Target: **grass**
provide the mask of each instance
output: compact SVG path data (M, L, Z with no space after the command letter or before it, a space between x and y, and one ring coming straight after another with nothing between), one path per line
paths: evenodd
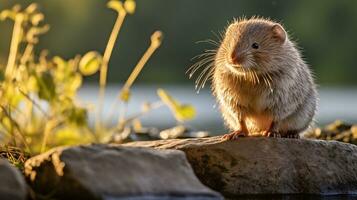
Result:
M23 149L11 146L0 146L0 158L5 159L7 159L12 165L16 167L22 171L24 170L24 164L26 160L31 156L23 150Z
M50 30L50 26L45 23L45 16L39 9L37 4L33 3L24 8L19 5L15 5L11 8L0 12L0 21L9 20L13 22L9 55L6 66L0 66L0 118L1 156L20 168L24 167L23 162L30 156L44 152L54 147L65 145L73 145L94 143L106 143L113 134L121 134L126 129L132 129L140 123L140 117L147 114L152 110L167 106L172 112L174 118L181 124L195 116L195 111L193 107L187 104L181 104L166 91L158 88L158 101L145 103L143 110L130 116L126 116L125 109L131 100L131 88L147 62L162 43L162 31L155 31L150 38L150 44L147 50L139 60L132 72L119 92L118 97L114 101L112 110L119 110L118 123L113 126L106 125L101 117L104 114L112 119L112 114L103 113L102 109L105 92L107 75L109 70L110 58L115 46L123 23L126 17L135 12L136 4L134 0L109 0L107 6L118 14L104 52L90 51L82 55L76 55L72 58L67 60L57 56L51 56L45 49L37 49L37 45L40 41L41 36ZM77 93L82 85L85 76L91 76L98 73L100 78L98 85L100 86L98 107L93 109L77 100ZM88 125L88 115L91 111L96 117L95 128ZM125 106L117 107L118 103ZM127 134L122 140L126 141Z

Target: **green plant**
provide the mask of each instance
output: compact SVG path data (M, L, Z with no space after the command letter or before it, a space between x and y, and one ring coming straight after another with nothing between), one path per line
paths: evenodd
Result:
M107 6L117 12L117 18L111 33L106 47L100 69L100 78L99 83L100 87L99 92L99 102L98 109L96 117L96 130L99 131L102 127L101 120L101 116L105 91L108 67L109 62L114 46L123 23L127 13L132 14L135 12L136 4L134 0L125 0L124 4L120 1L116 0L112 0L108 2Z
M48 58L48 51L42 51L40 55L36 57L34 49L39 40L39 35L46 33L49 29L49 25L43 23L44 15L39 12L36 4L32 4L22 10L19 5L15 5L11 10L5 10L1 12L0 17L1 20L9 19L14 21L14 25L9 56L6 68L2 70L4 77L0 85L0 97L2 100L0 104L0 128L3 138L4 143L23 148L30 153L43 152L49 147L65 144L70 140L77 138L84 142L93 141L94 135L88 130L87 117L87 109L80 105L76 101L75 96L82 83L82 75L88 75L88 70L92 62L86 61L87 55L82 58L78 56L67 61L58 56ZM69 135L65 132L70 128L72 133ZM82 67L79 67L80 62Z
M7 65L0 69L0 99L0 129L1 143L19 148L32 155L60 145L69 145L93 142L103 142L114 132L123 131L124 127L129 127L143 115L166 104L171 110L178 121L182 122L195 116L194 108L188 105L181 105L165 91L159 88L158 93L161 100L155 103L147 103L142 112L127 117L123 114L119 116L118 125L112 127L103 125L103 120L99 117L102 113L102 103L106 85L106 79L110 57L122 24L126 15L134 13L136 4L134 0L127 0L123 3L117 0L108 1L108 7L116 11L118 16L103 56L94 50L82 55L77 55L67 61L59 56L50 57L47 51L43 49L38 56L34 50L39 41L39 37L49 31L49 25L43 23L44 16L38 9L37 4L31 4L23 10L18 4L11 9L0 12L0 20L8 19L14 22L10 50ZM77 101L76 96L78 89L82 86L83 77L92 75L100 71L100 78L99 83L100 87L98 108L94 111L97 117L94 131L88 123L89 108ZM151 36L151 44L132 72L119 93L119 98L115 100L126 104L130 102L130 89L135 80L150 57L161 44L162 33L158 31Z

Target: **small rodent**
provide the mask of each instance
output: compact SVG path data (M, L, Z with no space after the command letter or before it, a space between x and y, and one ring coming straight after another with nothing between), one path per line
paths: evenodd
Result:
M317 90L311 72L294 43L290 40L287 33L279 23L264 18L252 17L254 18L234 20L228 27L221 43L216 43L218 50L206 52L207 57L197 64L190 68L192 74L200 67L205 66L197 81L203 85L208 79L212 77L212 91L218 102L225 123L233 132L222 137L228 140L243 136L261 136L280 137L299 138L299 133L305 130L311 125L316 111L317 101Z

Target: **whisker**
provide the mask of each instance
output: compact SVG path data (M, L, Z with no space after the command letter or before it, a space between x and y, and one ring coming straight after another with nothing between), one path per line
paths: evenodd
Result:
M219 43L221 43L224 37L223 33L220 31L218 31L218 35L216 32L212 31L211 31L214 36L215 36Z
M208 73L205 73L213 67L213 64L211 64L205 68L200 74L198 78L196 79L195 83L195 87L198 91L199 92L200 88L201 90L205 77L203 80L202 78Z
M204 88L207 81L209 79L213 76L214 72L214 67L211 68L211 69L207 74L203 82L202 88Z
M209 57L205 58L197 62L189 68L186 72L187 73L185 74L190 73L189 75L190 79L196 71L200 68L204 66L209 63L214 61L214 57Z
M196 44L202 43L206 43L219 47L220 45L220 43L216 41L211 39L209 39L205 40L197 41Z
M202 66L203 66L209 62L214 61L214 57L207 57L205 58L204 58L197 62L195 65ZM194 68L195 67L191 68L194 69Z
M201 79L205 74L213 65L212 63L208 65L202 70L202 71L197 78L195 82L197 85L199 83Z
M217 33L213 31L212 32L215 37L214 39L209 39L196 42L197 43L207 43L213 45L218 48L214 49L205 50L202 54L198 55L191 59L191 60L200 59L199 61L195 63L187 69L186 74L189 74L189 78L192 78L193 74L194 76L199 70L200 72L195 81L195 86L198 90L197 92L204 87L207 81L212 77L214 73L215 65L223 65L225 60L226 60L225 56L221 56L217 57L217 53L219 49L221 55L226 55L226 52L227 54L229 48L226 44L222 45L222 41L224 37L224 33L220 32Z
M201 57L208 56L206 57L211 56L213 57L213 55L217 54L214 52L205 52L203 53L193 57L191 60L192 61L196 59L203 58Z
M209 50L205 50L205 52L212 52L217 53L218 50L216 49L207 49Z
M214 69L213 66L207 74L206 72L206 75L202 82L201 83L200 88L203 89L204 88L206 83L208 79L212 77L214 73Z

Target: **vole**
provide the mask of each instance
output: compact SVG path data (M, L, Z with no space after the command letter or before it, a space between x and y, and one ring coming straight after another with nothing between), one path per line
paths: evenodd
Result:
M313 121L317 105L317 91L311 71L303 59L297 47L290 39L282 25L268 19L253 17L254 18L236 20L229 25L220 43L216 43L218 50L206 52L207 57L191 68L191 75L201 67L206 66L197 80L203 84L212 77L212 91L218 102L224 121L232 132L223 136L225 140L236 139L241 136L257 136L299 138L299 133L307 129Z

